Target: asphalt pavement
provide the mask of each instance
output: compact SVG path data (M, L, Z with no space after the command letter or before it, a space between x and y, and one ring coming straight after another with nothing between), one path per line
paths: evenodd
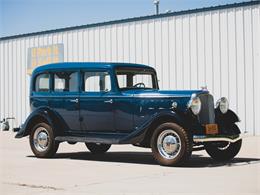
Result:
M129 145L113 145L109 151L103 155L93 155L88 151L83 143L79 143L72 145L65 143L61 143L57 154L53 159L41 159L35 158L29 147L29 138L15 139L13 132L0 132L0 195L28 195L31 193L39 195L58 194L67 195L76 194L107 195L150 194L154 195L175 194L193 194L204 195L202 194L219 195L260 194L260 137L249 137L244 139L242 148L237 157L230 162L222 163L215 162L203 151L193 152L192 158L185 166L179 167L167 167L159 166L154 160L149 149L140 148Z

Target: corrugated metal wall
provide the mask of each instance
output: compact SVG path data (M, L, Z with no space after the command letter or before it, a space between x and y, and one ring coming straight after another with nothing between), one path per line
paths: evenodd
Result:
M26 73L28 48L60 43L64 43L64 58L65 62L80 61L87 61L128 62L148 64L157 68L161 89L196 89L206 85L216 99L225 95L230 101L230 107L239 114L242 121L239 127L253 134L260 135L260 66L260 5L257 5L224 9L169 17L94 27L89 28L20 38L0 41L0 79L1 84L0 117L15 116L14 126L21 124L29 113L28 99L29 89L29 77Z

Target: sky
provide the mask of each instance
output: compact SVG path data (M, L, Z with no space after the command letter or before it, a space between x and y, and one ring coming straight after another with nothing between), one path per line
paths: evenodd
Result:
M153 4L153 0L0 0L0 37L2 37L20 34L35 32L60 28L94 23L142 16L154 14L155 10ZM163 13L167 10L176 11L227 4L237 2L241 2L244 0L160 0L160 13Z

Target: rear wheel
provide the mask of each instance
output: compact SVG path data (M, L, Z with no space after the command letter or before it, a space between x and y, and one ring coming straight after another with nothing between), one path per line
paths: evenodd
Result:
M157 127L154 132L151 141L151 146L153 155L159 164L167 166L175 166L183 164L186 160L188 160L191 155L192 149L192 143L189 137L187 132L180 126L174 123L165 123Z
M52 127L48 124L43 122L35 125L32 130L29 138L30 146L32 151L35 155L36 157L41 158L48 158L54 156L58 149L59 145L59 143L55 141L54 134Z
M89 143L85 143L86 147L88 148L91 153L96 154L102 154L108 151L111 146L110 144L105 144Z
M221 161L225 161L232 160L239 152L242 144L242 140L240 140L234 143L229 142L217 143L206 143L205 146L206 151L214 160Z

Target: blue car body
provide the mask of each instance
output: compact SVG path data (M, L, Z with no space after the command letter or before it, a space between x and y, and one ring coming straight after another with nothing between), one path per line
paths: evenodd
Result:
M240 134L239 130L234 131L230 131L228 125L239 121L237 115L230 110L223 115L218 109L211 105L210 112L214 112L214 123L218 124L219 130L218 135L206 135L205 130L205 121L210 120L206 115L209 111L207 106L205 108L203 123L199 117L193 114L188 106L189 102L193 96L211 96L207 90L160 90L156 81L157 88L151 89L138 89L120 90L115 71L118 68L138 68L153 72L156 77L156 71L151 67L145 65L124 63L59 63L42 66L35 69L32 74L30 93L30 101L31 113L21 127L15 138L20 138L29 135L31 129L37 120L43 120L52 125L55 130L55 136L57 141L71 141L96 142L110 144L132 144L149 147L149 140L147 137L151 136L152 131L155 126L164 121L172 121L187 129L194 138L224 136L232 139ZM111 91L86 93L82 89L83 77L81 73L85 71L105 71L109 73L111 77ZM73 92L55 92L53 89L53 72L66 71L77 71L78 89ZM46 73L50 74L50 90L46 92L37 92L34 90L35 78L41 73ZM205 99L205 102L209 101Z

